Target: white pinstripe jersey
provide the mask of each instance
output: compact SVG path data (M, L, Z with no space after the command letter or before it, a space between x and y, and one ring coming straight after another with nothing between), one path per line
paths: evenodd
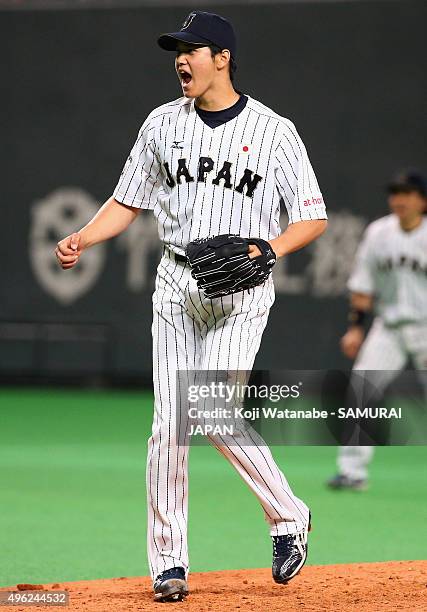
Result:
M188 242L197 238L232 233L247 237L260 237L267 240L277 237L281 232L279 222L281 196L287 208L290 223L305 220L327 218L322 196L305 148L292 122L281 117L262 104L249 97L246 106L238 116L213 129L203 122L195 110L194 101L184 97L159 107L150 114L141 128L113 195L116 200L132 207L152 209L157 219L160 239L175 252L182 254Z
M350 291L375 295L375 312L389 325L407 322L427 321L427 217L423 218L421 225L409 232L402 230L396 215L391 214L370 224L365 232L363 240L358 250L353 271L348 283Z

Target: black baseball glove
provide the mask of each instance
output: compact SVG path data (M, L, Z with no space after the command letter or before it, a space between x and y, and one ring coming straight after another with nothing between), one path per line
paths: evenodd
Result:
M209 298L215 298L242 291L260 285L269 277L276 259L276 255L268 242L259 238L244 238L237 235L226 234L202 239L197 239L189 243L186 248L186 253L191 269L191 273L201 291ZM255 244L261 251L261 255L253 258L248 257L249 244Z

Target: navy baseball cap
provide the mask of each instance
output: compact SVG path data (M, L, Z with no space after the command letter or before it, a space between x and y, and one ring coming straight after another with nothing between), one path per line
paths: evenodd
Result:
M387 190L389 194L417 192L422 196L427 197L427 182L426 177L416 170L402 172L395 176L393 180L387 185Z
M204 46L214 45L222 49L228 49L233 59L236 57L236 37L233 27L229 21L219 15L213 13L198 11L193 11L186 18L179 32L162 34L158 39L158 43L161 48L171 51L175 51L177 47L178 42L182 41L186 43Z

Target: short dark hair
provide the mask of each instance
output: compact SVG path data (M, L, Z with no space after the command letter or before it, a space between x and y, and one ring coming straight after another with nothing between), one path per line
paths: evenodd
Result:
M411 169L402 171L396 175L390 183L386 187L388 195L404 194L413 193L418 193L426 202L423 214L427 215L427 177L417 170Z
M399 172L387 186L387 191L390 195L402 193L409 193L416 192L423 197L427 199L427 178L420 172L417 170L412 169Z
M230 57L229 68L229 72L230 80L233 84L234 80L234 75L237 69L237 66L235 61L233 57L231 55ZM217 46L212 44L213 45L209 45L209 50L210 48L212 58L214 58L219 52L220 54L222 50L221 48Z

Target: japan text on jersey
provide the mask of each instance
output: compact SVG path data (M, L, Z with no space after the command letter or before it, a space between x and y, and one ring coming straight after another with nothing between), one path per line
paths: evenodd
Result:
M369 294L375 296L375 311L389 326L407 322L427 321L427 219L423 218L420 226L408 232L403 230L396 215L390 214L371 223L368 227L357 253L353 270L347 286L352 292Z
M304 145L292 122L281 117L257 101L249 97L245 107L238 116L215 128L206 125L195 110L194 101L182 98L155 109L144 122L113 196L120 202L135 207L152 209L157 218L160 238L176 252L182 253L188 242L197 238L228 233L272 239L280 235L280 200L284 199L290 223L305 220L327 218L324 202Z

